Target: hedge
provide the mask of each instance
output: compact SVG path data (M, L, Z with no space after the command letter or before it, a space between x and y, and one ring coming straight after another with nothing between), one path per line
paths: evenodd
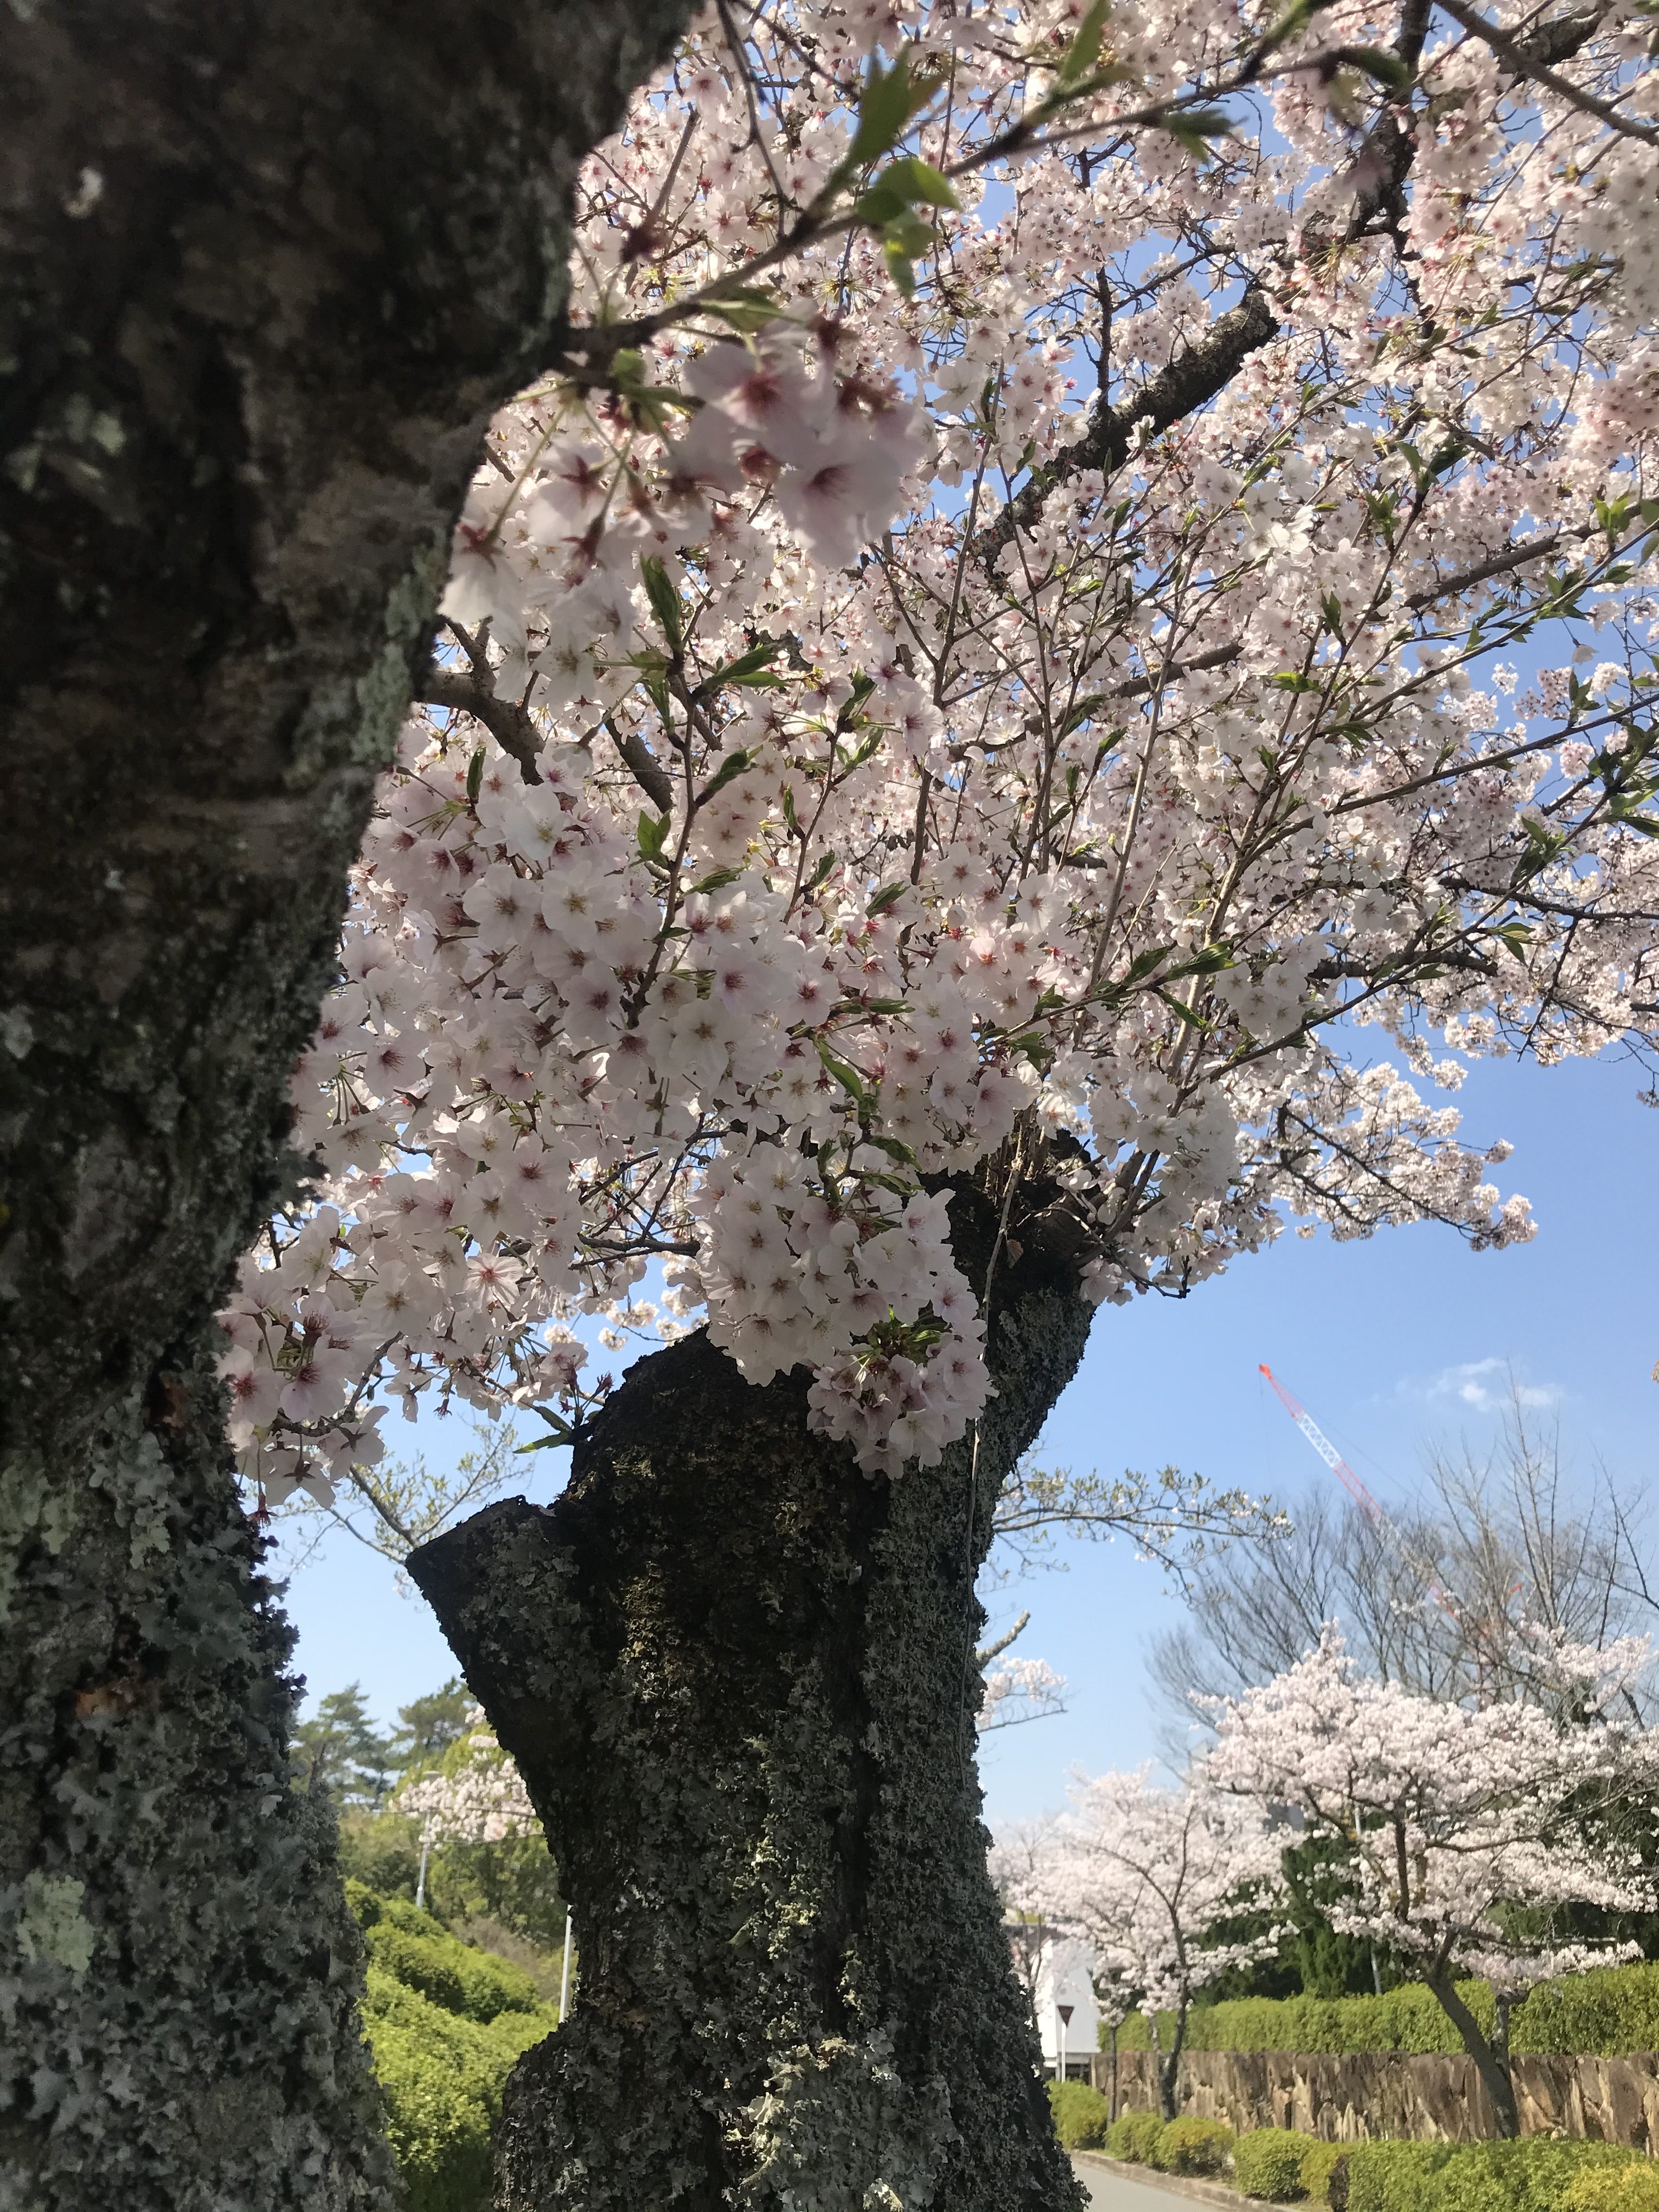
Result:
M488 2212L491 2197L490 2139L507 2075L523 2051L557 2027L557 2008L539 2003L532 1978L521 1969L466 1945L405 1901L380 1898L356 1881L347 1882L347 1895L364 1931L368 1954L363 2020L387 2109L387 2132L397 2162L403 2212Z
M1563 2200L1571 2184L1598 2168L1644 2167L1641 2154L1609 2144L1534 2139L1465 2146L1391 2143L1356 2146L1346 2159L1347 2212L1562 2212ZM1340 2160L1332 2179L1343 2169Z
M1084 2082L1068 2080L1064 2082L1051 2081L1047 2086L1056 2131L1061 2144L1068 2149L1100 2148L1105 2142L1109 2123L1109 2105L1104 2097Z
M1326 2144L1286 2131L1263 2128L1240 2138L1234 2151L1234 2176L1243 2194L1259 2201L1343 2208L1343 2212L1659 2212L1659 2169L1638 2153L1615 2145L1538 2138L1462 2146L1440 2142L1370 2142L1355 2145Z
M1148 2162L1160 2172L1178 2175L1216 2175L1225 2170L1235 2139L1233 2130L1224 2122L1188 2115L1165 2124L1150 2149Z
M1105 2143L1109 2154L1129 2163L1148 2163L1165 2126L1160 2117L1146 2110L1122 2111L1109 2130Z
M1420 1984L1407 1984L1378 1996L1234 2000L1193 2008L1188 2017L1186 2048L1194 2051L1358 2054L1378 2052L1459 2054L1462 2040L1431 1993ZM1659 2051L1659 1964L1644 1963L1602 1969L1539 1985L1511 2014L1511 2051L1602 2056ZM1485 2033L1496 2022L1492 1993L1485 1982L1464 1982L1458 1986ZM1118 2035L1121 2051L1151 2049L1150 2024L1139 2014L1125 2022ZM1164 2014L1160 2022L1166 2050L1174 2032L1174 2018Z
M1604 2167L1583 2173L1569 2184L1561 2199L1561 2212L1659 2212L1659 2172L1649 2166L1627 2166L1620 2167Z
M1303 2179L1304 2139L1291 2131L1265 2126L1241 2135L1234 2148L1234 2177L1237 2187L1247 2197L1265 2202L1286 2203L1299 2201L1310 2193Z

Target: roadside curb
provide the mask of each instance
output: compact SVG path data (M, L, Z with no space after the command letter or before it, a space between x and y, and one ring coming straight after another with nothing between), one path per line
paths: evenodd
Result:
M1259 2201L1247 2197L1224 2184L1196 2177L1172 2176L1143 2165L1120 2160L1095 2151L1078 2150L1070 2154L1075 2161L1110 2172L1119 2178L1187 2199L1248 2212L1263 2212Z

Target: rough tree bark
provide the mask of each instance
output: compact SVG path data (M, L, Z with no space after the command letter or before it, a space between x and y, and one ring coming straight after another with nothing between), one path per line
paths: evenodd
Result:
M802 1375L754 1389L699 1334L637 1364L577 1448L569 1489L550 1509L507 1500L413 1554L409 1565L526 1781L573 1900L582 1969L569 2024L521 2061L509 2085L497 2156L497 2205L514 2212L744 2207L746 2212L1070 2212L1080 2199L1050 2125L1035 2039L987 1871L973 1731L981 1686L969 1656L983 1620L972 1586L988 1541L995 1492L1077 1367L1091 1320L1052 1186L1038 1186L994 1273L988 1342L997 1393L972 1444L892 1482L861 1476L847 1449L807 1433ZM952 1199L957 1252L971 1279L986 1280L999 1215L971 1189Z
M382 2203L389 2174L356 2014L356 1960L325 1817L288 1787L288 1638L230 1480L210 1320L232 1264L283 1184L284 1080L330 975L349 863L429 633L453 520L490 410L544 362L564 294L573 171L687 12L683 0L510 6L497 1L14 0L0 14L0 580L8 616L0 671L0 1328L5 1334L0 1471L0 2203L35 2212L206 2212Z

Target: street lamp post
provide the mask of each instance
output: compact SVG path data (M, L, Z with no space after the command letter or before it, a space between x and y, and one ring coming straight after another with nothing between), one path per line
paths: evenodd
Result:
M417 1910L424 1908L424 1890L428 1865L432 1817L429 1812L426 1814L422 1827L416 1901Z
M559 2013L559 2025L562 2026L568 2008L571 1974L571 1962L573 1922L571 1911L568 1905L566 1921L562 1968Z
M1073 2005L1057 2003L1055 2008L1058 2021L1058 2047L1059 2057L1057 2077L1062 2083L1066 2078L1066 2031L1074 2008Z

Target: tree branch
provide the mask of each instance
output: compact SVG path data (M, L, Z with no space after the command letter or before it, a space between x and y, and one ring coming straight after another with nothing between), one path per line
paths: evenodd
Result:
M482 724L520 764L524 782L538 785L542 780L535 764L544 739L526 708L517 702L500 698L478 675L463 675L431 665L418 677L414 692L417 702L467 714Z
M1111 475L1127 457L1132 433L1139 423L1150 420L1155 435L1195 410L1222 392L1249 354L1272 340L1279 327L1264 294L1252 284L1239 304L1217 319L1203 338L1182 351L1136 393L1113 408L1097 409L1083 435L1031 474L1026 484L970 543L972 554L988 569L1017 532L1036 521L1052 489L1082 471L1097 469Z
M1595 116L1620 134L1659 149L1659 127L1637 122L1622 114L1616 106L1563 77L1540 58L1537 46L1530 40L1518 40L1459 0L1441 0L1446 13L1470 35L1481 40L1518 76L1547 88L1574 107Z

